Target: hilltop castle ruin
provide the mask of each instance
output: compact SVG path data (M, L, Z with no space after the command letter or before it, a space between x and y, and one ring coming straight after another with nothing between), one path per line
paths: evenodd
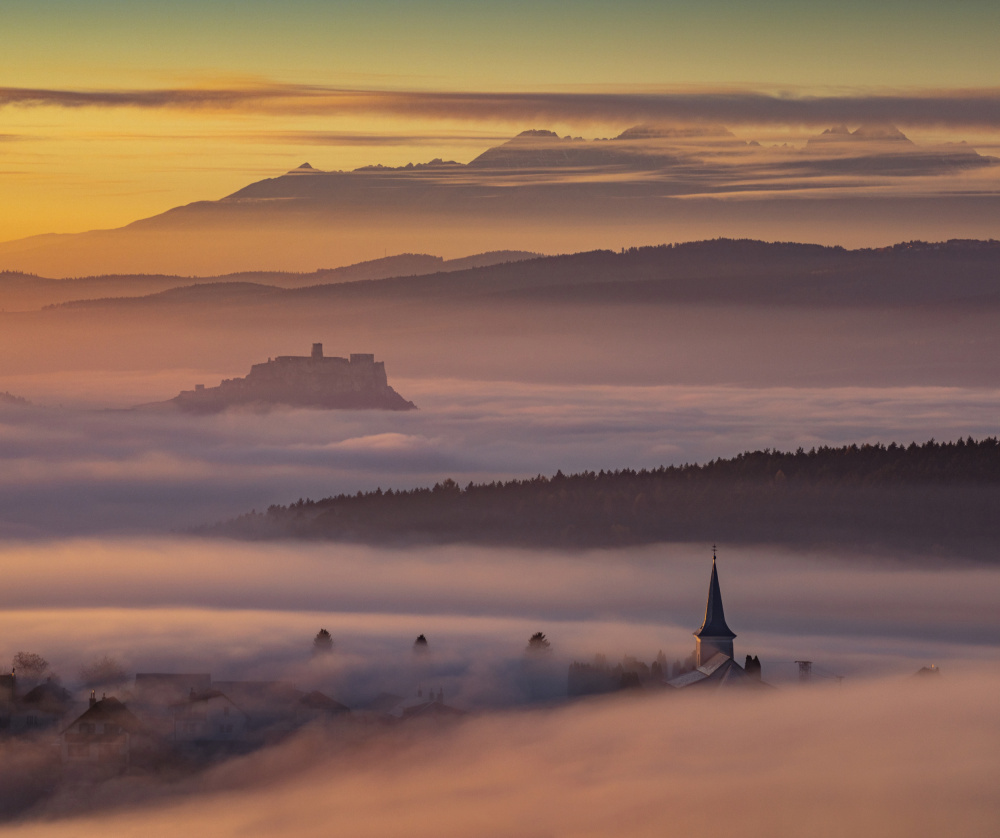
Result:
M314 343L310 356L280 356L252 366L249 374L244 378L224 379L218 387L207 388L199 383L194 390L183 391L170 401L183 411L206 413L217 412L236 405L278 405L334 409L412 410L417 406L406 400L388 385L384 362L376 362L373 354L354 353L347 358L324 356L322 343Z

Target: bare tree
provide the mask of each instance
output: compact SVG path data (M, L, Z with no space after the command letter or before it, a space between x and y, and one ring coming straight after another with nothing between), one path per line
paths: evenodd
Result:
M79 672L79 678L83 686L94 689L101 687L109 688L118 687L124 684L127 679L127 674L121 664L115 659L105 654L103 657L95 659L81 668Z
M18 651L14 656L12 662L12 669L17 676L40 679L49 666L48 662L40 655L32 652Z
M48 663L41 655L32 652L18 651L14 656L12 662L12 670L21 691L30 690L41 681L49 667Z

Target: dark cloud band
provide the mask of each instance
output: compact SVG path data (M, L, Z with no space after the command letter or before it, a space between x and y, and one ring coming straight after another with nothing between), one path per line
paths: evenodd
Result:
M922 92L824 96L739 90L640 92L566 92L498 93L353 90L304 85L265 85L249 88L72 91L25 88L0 88L0 106L22 106L232 110L308 114L366 113L406 117L479 120L500 119L526 122L539 119L589 123L605 122L630 123L647 121L714 122L727 124L826 125L834 123L890 122L905 126L932 126L994 130L1000 127L1000 89L935 90Z

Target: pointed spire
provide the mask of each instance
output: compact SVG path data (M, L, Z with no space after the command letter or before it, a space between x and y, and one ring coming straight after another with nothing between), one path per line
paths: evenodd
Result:
M705 618L701 627L695 633L695 637L730 638L735 638L736 634L727 626L724 614L721 592L716 565L716 548L713 544L713 562Z

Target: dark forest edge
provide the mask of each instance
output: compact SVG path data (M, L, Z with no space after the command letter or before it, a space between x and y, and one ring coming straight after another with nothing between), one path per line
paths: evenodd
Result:
M849 547L877 552L904 552L925 555L964 555L980 561L995 562L1000 523L1000 443L996 437L970 438L951 443L867 444L784 452L767 449L701 464L579 473L460 486L450 478L430 488L361 492L279 505L198 530L201 534L253 539L324 539L378 544L457 543L579 549L678 541L722 541L732 544L782 544L817 547Z

